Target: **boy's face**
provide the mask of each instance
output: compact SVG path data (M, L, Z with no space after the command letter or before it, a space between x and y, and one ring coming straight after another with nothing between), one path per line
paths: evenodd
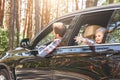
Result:
M104 36L105 35L101 32L97 32L95 35L95 41L97 44L101 44Z

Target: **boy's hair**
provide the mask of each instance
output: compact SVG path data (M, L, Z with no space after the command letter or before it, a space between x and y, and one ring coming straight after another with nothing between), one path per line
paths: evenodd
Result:
M55 22L57 23L53 23L52 27L57 35L58 33L59 35L59 36L63 37L63 35L64 35L66 31L66 27L64 23L60 22Z
M105 33L107 31L106 28L101 27L97 29L96 32L96 33L99 32Z

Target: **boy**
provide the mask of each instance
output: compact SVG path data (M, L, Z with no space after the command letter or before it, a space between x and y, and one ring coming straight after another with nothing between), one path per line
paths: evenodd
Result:
M79 42L83 42L83 43L88 45L91 46L92 46L96 43L97 44L101 44L103 41L104 35L106 31L106 29L102 27L101 27L97 29L95 33L95 42L86 38L81 37L83 36L75 37L76 42L81 43Z
M55 36L55 40L48 45L49 46L43 47L45 48L41 50L41 46L39 49L38 47L38 55L36 56L39 56L44 57L50 53L58 46L59 46L60 42L61 42L62 38L66 31L66 29L65 25L61 22L57 22L52 25L53 31L53 35Z

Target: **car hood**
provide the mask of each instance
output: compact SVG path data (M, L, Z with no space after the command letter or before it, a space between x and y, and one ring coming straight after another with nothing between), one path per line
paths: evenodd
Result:
M0 56L0 62L6 62L15 61L26 58L30 57L34 57L34 55L32 55L30 50L26 49L19 49L15 50L9 51L5 53L2 53L4 54Z

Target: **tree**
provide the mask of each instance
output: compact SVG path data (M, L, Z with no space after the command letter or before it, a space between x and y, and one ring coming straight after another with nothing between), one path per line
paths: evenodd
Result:
M20 35L19 36L20 32L19 19L19 13L18 9L19 11L19 6L18 2L20 1L16 0L15 11L15 16L16 26L15 24L16 28L16 38L17 36L16 42L16 46L20 46L17 44L19 44L19 40L21 39L19 37Z
M60 0L58 0L57 3L58 5L56 7L56 17L58 17L59 13L59 8Z
M78 0L75 0L76 4L76 10L79 10L78 4Z
M46 0L46 7L45 20L45 24L47 25L50 21L50 14L51 4L51 0Z
M10 22L9 35L9 46L10 50L12 50L14 46L14 25L15 17L14 19L15 15L15 6L16 0L11 0L11 5L10 10L11 8L10 13Z
M98 0L87 0L86 3L86 8L90 7L97 6L97 4Z
M5 0L0 0L0 25L2 28L4 14L4 10Z
M27 33L28 34L26 34L28 39L29 37L31 40L33 32L32 31L32 16L33 6L32 2L33 4L33 0L29 0L28 5L29 5L28 12L29 15L27 16L28 18L28 22L26 26L27 26L27 31L26 29Z
M40 28L39 29L40 23L40 16L39 18L40 9L39 0L35 0L35 35L38 33Z
M28 24L29 13L30 7L30 0L29 0L27 4L26 14L24 15L26 15L25 20L25 22L23 34L23 38L27 37L26 36Z
M109 4L114 3L114 0L109 0Z
M3 27L9 30L10 22L10 13L11 3L10 5L11 1L9 0L8 0L5 2L4 15L4 20L3 24L4 26Z

